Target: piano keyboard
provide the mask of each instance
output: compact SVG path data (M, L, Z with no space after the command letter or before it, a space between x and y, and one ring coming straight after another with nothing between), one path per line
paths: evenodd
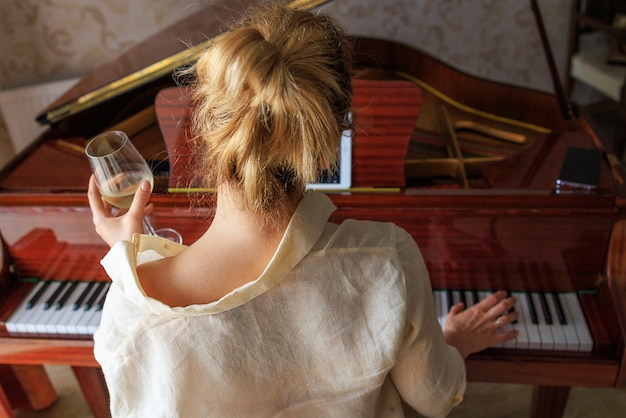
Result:
M5 323L8 334L14 336L74 337L92 337L100 323L103 303L110 284L109 282L86 281L40 281L26 296L22 302Z
M517 339L501 343L495 347L500 348L536 350L591 352L593 348L594 343L577 295L572 292L511 292L511 295L517 298L517 303L515 307L520 313L517 322L506 326L516 328L519 332ZM468 307L489 296L492 292L486 291L464 290L435 290L433 293L439 322L442 327L451 306L462 301Z
M39 281L5 323L9 335L18 336L71 337L92 337L100 322L103 304L110 282L82 281ZM510 292L518 301L516 308L520 313L517 323L508 325L520 331L518 337L514 340L499 344L498 348L537 350L592 352L594 343L579 302L575 293L537 292ZM442 327L451 306L462 301L468 307L490 295L490 291L458 290L434 290L433 294L439 323Z

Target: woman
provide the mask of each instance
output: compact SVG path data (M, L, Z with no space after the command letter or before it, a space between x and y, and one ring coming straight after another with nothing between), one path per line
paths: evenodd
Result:
M253 11L214 42L195 65L193 130L201 144L204 180L218 188L214 220L201 237L188 248L152 236L138 235L150 192L147 183L137 192L128 213L114 218L91 179L88 193L96 230L112 248L102 262L113 282L95 338L95 355L104 372L110 392L112 416L222 417L233 416L295 416L299 417L404 416L412 410L426 416L444 416L461 401L465 386L465 356L516 336L516 332L499 330L518 316L507 313L516 301L499 291L474 307L453 306L442 333L436 318L428 275L417 245L406 232L392 224L349 220L337 225L327 221L335 208L325 194L305 192L305 185L316 180L321 171L334 168L340 133L350 126L350 48L344 33L329 17L268 4Z

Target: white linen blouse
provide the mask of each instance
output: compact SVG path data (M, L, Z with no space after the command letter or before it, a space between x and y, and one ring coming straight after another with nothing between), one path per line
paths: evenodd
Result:
M102 368L109 389L112 417L404 417L412 409L424 416L444 416L461 401L466 385L464 361L456 349L446 344L436 317L428 274L421 253L409 233L390 223L347 220L338 225L327 222L335 207L326 195L312 191L301 201L271 261L259 278L238 288L213 303L174 308L145 295L137 276L137 264L178 254L187 248L153 236L136 235L132 242L122 241L113 246L101 262L113 282L107 296L100 326L94 336L96 358Z

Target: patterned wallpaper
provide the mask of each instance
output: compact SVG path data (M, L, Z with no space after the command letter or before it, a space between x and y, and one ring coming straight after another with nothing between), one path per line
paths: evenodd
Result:
M545 90L552 91L552 85L531 6L531 0L388 0L384 1L368 0L339 0L325 7L339 17L351 33L395 40L412 45L438 58L459 69L488 79ZM543 18L560 74L564 74L567 57L567 48L571 0L538 0Z
M338 18L351 33L391 39L413 45L469 73L499 81L546 90L552 89L545 60L533 18L529 0L336 0L323 7ZM0 88L5 89L82 75L95 66L107 61L137 42L195 11L204 4L202 0L2 0L0 4ZM539 0L559 68L562 74L565 67L570 0Z
M109 60L139 41L201 8L201 2L185 0L33 0L1 0L0 5L0 88L8 88L79 76L100 64Z

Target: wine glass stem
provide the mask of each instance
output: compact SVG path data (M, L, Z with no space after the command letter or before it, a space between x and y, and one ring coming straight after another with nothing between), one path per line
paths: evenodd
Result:
M150 235L157 235L151 223L148 218L144 216L142 220L142 224L145 232Z

